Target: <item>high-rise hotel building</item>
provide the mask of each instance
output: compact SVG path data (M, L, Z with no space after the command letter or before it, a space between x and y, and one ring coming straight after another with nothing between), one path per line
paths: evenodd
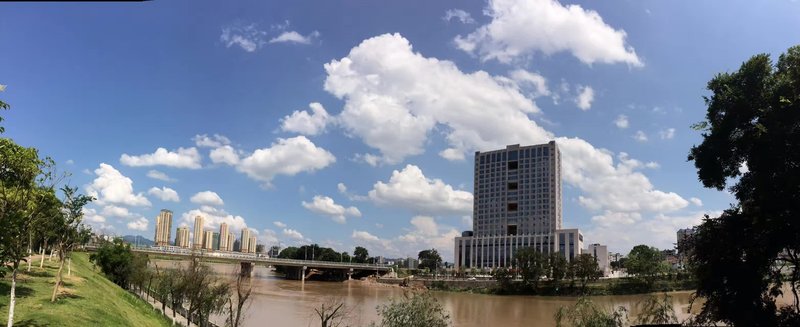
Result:
M198 215L195 219L193 234L193 244L192 249L201 249L203 246L204 236L204 232L203 228L204 224L204 218Z
M531 247L543 253L560 252L569 260L581 252L583 237L577 229L562 229L561 154L556 143L552 141L546 144L529 146L509 145L504 149L475 153L474 176L473 231L467 231L455 239L455 263L457 268L491 268L513 266L513 253L520 248Z
M156 246L168 246L171 238L171 230L173 214L172 211L166 209L162 209L159 214L156 218L156 224L154 241Z

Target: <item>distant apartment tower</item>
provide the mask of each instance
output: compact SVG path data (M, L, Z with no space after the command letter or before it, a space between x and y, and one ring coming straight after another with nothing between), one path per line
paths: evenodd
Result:
M226 247L227 251L234 251L235 234L232 232L228 232L227 243Z
M522 248L532 248L543 253L560 252L570 261L582 251L583 237L578 229L562 229L562 180L561 154L556 143L552 141L546 144L528 146L510 145L504 149L475 153L474 168L473 231L467 231L455 239L455 266L459 268L491 268L512 266L514 252Z
M248 247L248 252L251 253L256 253L257 245L257 238L256 236L252 236L249 238Z
M222 251L230 251L230 248L228 247L229 229L227 224L223 222L223 223L220 224L219 237L219 250Z
M194 240L192 248L195 249L200 249L203 247L204 233L203 227L204 225L204 218L198 215L195 219L193 235Z
M168 246L171 238L171 230L173 214L172 211L166 209L162 209L159 214L156 218L156 224L154 241L156 246Z
M211 231L203 231L203 239L202 248L206 250L213 250L213 232Z
M240 248L240 252L245 253L249 253L250 244L251 232L249 228L243 228L241 232L241 236L240 241L241 241Z
M177 229L176 233L175 246L177 246L183 248L189 248L190 243L189 236L189 228L185 226L182 226Z
M212 250L217 251L221 250L220 249L220 234L217 232L213 232L212 237Z

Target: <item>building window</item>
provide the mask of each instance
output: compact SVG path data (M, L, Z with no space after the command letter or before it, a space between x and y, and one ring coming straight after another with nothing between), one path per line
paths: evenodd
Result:
M518 190L519 187L517 182L509 182L507 185L507 189L510 190Z
M508 166L508 170L517 170L519 165L518 166L518 161L509 161L507 165Z
M518 209L518 204L516 203L508 203L507 206L507 211L512 212L516 212Z

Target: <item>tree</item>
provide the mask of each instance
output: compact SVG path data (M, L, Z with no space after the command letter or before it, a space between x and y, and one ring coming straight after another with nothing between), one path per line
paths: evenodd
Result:
M359 263L366 263L369 256L369 254L366 248L359 246L357 246L354 251L353 257L353 261Z
M514 278L510 271L503 267L501 267L494 270L493 276L498 283L499 288L502 290L510 290L512 285L513 278Z
M644 279L649 285L653 282L655 277L665 271L665 267L662 254L657 248L644 245L636 245L630 252L625 263L625 266L627 273Z
M549 256L549 267L550 271L549 276L553 282L556 287L560 287L560 281L566 278L569 270L569 265L566 259L562 253L553 252Z
M10 263L12 274L9 308L8 327L13 326L14 309L16 302L16 288L17 274L20 263L28 256L31 226L40 214L48 211L49 206L58 202L53 200L55 193L52 186L53 174L49 171L54 165L50 158L40 159L36 149L23 147L6 138L0 138L0 262Z
M651 295L641 303L637 303L639 314L635 323L644 325L651 324L671 324L678 323L678 319L675 313L672 298L669 294L664 293L662 297Z
M581 291L585 292L588 282L596 280L601 276L601 272L599 269L598 263L592 255L584 253L575 257L571 263L575 278L581 282Z
M90 260L96 264L107 278L116 284L126 289L130 289L131 283L131 279L132 263L134 255L130 248L130 245L125 243L118 237L111 242L103 242L91 256L90 254Z
M58 290L62 282L62 276L65 260L70 256L73 249L76 245L82 245L88 242L91 235L91 228L83 224L83 207L95 198L77 193L77 188L72 188L68 186L64 186L62 190L64 194L63 207L60 213L56 214L51 218L55 223L53 234L55 237L55 247L58 252L59 268L56 277L53 293L51 298L51 302L55 302Z
M435 276L438 270L441 265L442 261L441 257L436 249L431 249L429 250L423 250L418 253L418 258L420 261L418 268L422 269L426 268L433 272Z
M244 321L243 310L249 299L252 291L252 279L248 276L244 276L238 270L236 274L237 277L231 288L231 297L228 302L228 325L232 327L238 327Z
M549 270L548 263L548 257L531 247L518 249L514 255L514 261L522 276L523 283L534 288L538 287L538 283L542 277L548 274Z
M321 322L321 327L336 327L340 326L344 323L344 319L351 313L349 309L341 298L328 298L319 307L314 309Z
M378 308L378 313L381 318L381 327L414 327L418 326L435 327L450 326L450 316L441 304L427 292L425 293L406 293L403 299L394 299Z
M706 217L692 238L692 271L697 281L697 296L706 299L698 319L706 321L721 321L731 325L800 325L800 299L797 295L800 283L800 213L800 175L796 172L800 163L800 46L794 46L780 56L775 66L767 54L754 55L735 72L718 74L706 84L711 95L704 98L707 108L706 119L692 127L702 133L703 142L691 149L688 159L694 162L700 182L706 187L722 190L729 186L738 202L718 217ZM792 305L778 310L776 301L785 282L797 298ZM789 273L780 273L783 268Z
M557 327L567 326L578 327L620 327L627 326L628 319L627 316L627 309L621 306L611 312L607 312L596 305L587 297L581 297L573 307L561 307L554 316Z

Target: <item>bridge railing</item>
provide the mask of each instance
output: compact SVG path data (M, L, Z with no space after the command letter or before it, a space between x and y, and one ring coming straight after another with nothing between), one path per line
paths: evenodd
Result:
M148 247L142 246L137 247L132 247L133 251L160 254L190 256L194 255L196 256L210 258L233 259L262 262L279 265L284 264L302 266L327 267L333 267L340 268L342 267L355 268L366 270L389 270L390 266L383 264L376 264L354 263L329 261L309 260L287 259L270 257L257 254L246 254L234 252L213 252L202 250L195 250L171 246Z

